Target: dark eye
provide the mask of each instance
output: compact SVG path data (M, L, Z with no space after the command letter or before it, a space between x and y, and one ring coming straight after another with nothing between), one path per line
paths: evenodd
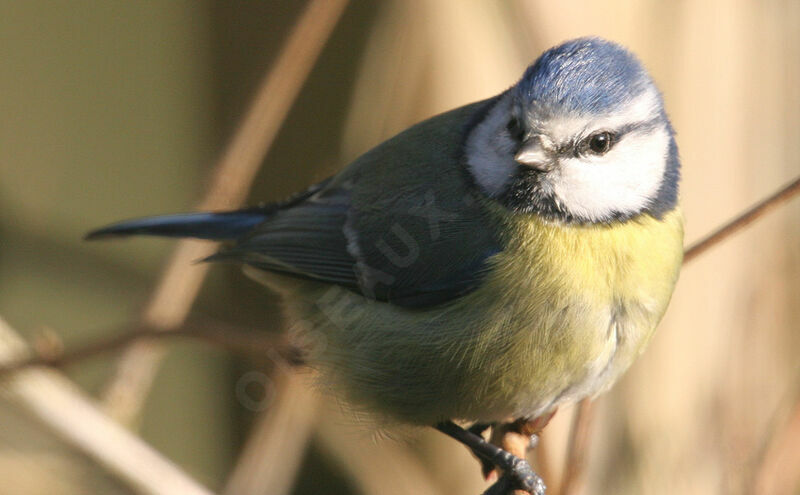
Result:
M609 151L614 141L614 137L612 133L605 131L599 132L592 135L587 138L587 150L595 154L602 155Z
M511 138L517 141L522 141L524 136L524 132L521 125L519 121L516 117L512 117L507 124L506 128Z

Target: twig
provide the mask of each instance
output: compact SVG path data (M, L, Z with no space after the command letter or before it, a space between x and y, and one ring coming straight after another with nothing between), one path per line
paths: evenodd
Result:
M793 374L794 380L789 381L791 385L784 398L780 400L767 425L765 433L750 462L745 481L743 485L745 493L763 494L791 492L791 483L800 487L800 470L787 469L788 466L800 466L800 451L796 447L800 442L800 375L800 367ZM797 459L793 460L789 459L793 450ZM789 480L794 475L794 481ZM794 450L789 446L795 446ZM783 490L778 489L779 485Z
M254 427L222 493L226 495L246 495L260 493L268 493L272 495L291 495L294 481L301 464L316 415L319 397L308 382L309 377L294 371L277 368L269 380L275 396L264 398L271 403L260 406L267 410Z
M684 264L692 260L712 247L738 231L783 203L789 200L800 192L800 176L793 181L772 195L757 204L736 218L695 244L685 250L684 257Z
M585 467L590 434L591 432L592 410L593 406L591 400L582 400L576 407L573 418L567 447L564 471L560 489L560 495L572 495L581 491L583 472Z
M684 265L694 260L699 256L753 222L800 193L800 176L787 185L741 214L702 240L685 249L684 254ZM588 430L588 426L583 426L591 423L591 410L588 399L585 399L578 404L570 434L570 442L568 446L566 460L567 464L564 469L565 477L562 489L564 494L570 493L568 482L572 479L579 479L585 463L585 452L578 452L578 449L586 450L588 446L588 432L581 433L576 429L584 427ZM569 465L577 460L579 462L577 467ZM576 441L583 437L582 441Z
M256 357L271 356L279 356L290 365L300 364L302 360L301 352L284 342L284 336L261 332L249 331L227 324L192 322L168 332L154 328L142 327L126 328L110 337L74 348L55 352L41 353L33 349L25 356L0 364L0 378L10 373L33 367L46 366L61 368L74 363L106 353L121 349L139 341L183 338L201 341L237 354Z
M49 429L95 460L140 493L155 495L211 495L210 491L203 487L155 450L102 413L86 395L61 374L53 370L30 369L4 378L0 383L0 392L25 407ZM23 340L0 318L0 365L17 358L27 350Z
M785 424L774 433L769 440L769 445L760 464L757 468L753 493L760 495L787 494L794 493L800 483L800 450L798 446L800 442L800 402L795 402L794 408Z
M312 0L295 26L274 65L262 82L259 90L239 128L215 168L209 189L199 208L205 210L231 209L243 202L260 165L322 49L347 4L346 0ZM212 243L184 240L177 246L142 317L144 325L170 331L180 326L187 316L205 277L208 267L192 263L211 254L214 248ZM129 347L120 361L115 375L107 386L105 400L106 408L112 416L125 423L129 423L137 416L164 354L164 349L150 342Z
M353 480L357 493L388 495L440 495L444 493L464 493L464 491L453 490L447 491L440 488L430 473L428 467L405 441L364 441L363 435L356 434L347 429L356 428L363 434L363 428L353 421L352 411L347 411L333 404L322 404L326 412L324 420L318 423L314 433L317 446L333 459L348 477ZM470 490L465 493L476 493Z
M535 471L539 474L548 486L549 493L556 494L560 493L560 486L555 484L555 476L553 472L553 465L550 454L549 456L551 437L545 435L541 431L532 451Z

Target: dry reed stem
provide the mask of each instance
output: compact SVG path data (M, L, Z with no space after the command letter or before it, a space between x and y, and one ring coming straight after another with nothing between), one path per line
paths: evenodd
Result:
M796 494L800 484L800 428L800 391L796 390L790 394L788 407L779 407L772 427L768 429L764 444L756 459L753 479L748 487L755 495L787 495Z
M800 176L770 196L761 201L736 218L695 244L685 250L684 257L684 264L692 260L726 238L740 230L767 213L793 197L800 192Z
M773 436L771 445L760 468L756 478L755 493L759 495L789 495L797 492L800 482L800 447L800 402L795 408L790 421Z
M264 79L247 113L230 143L214 170L209 189L199 208L205 210L231 209L244 201L259 167L322 49L347 4L347 0L311 0L291 33L275 63ZM213 253L214 244L192 240L184 240L179 242L142 317L145 326L167 331L179 327L186 318L204 280L208 267L192 263ZM110 415L124 423L131 423L138 414L165 352L164 348L151 342L134 345L126 350L120 361L115 375L107 386L104 402Z
M276 373L273 373L271 383L276 396L265 399L269 402L263 405L267 410L250 433L246 444L223 490L223 495L246 495L258 493L268 493L272 495L291 495L295 479L302 462L306 445L312 429L313 421L316 416L318 397L309 383L309 374L276 367Z
M550 455L546 453L550 451L548 447L551 436L545 437L542 432L539 436L535 449L532 450L533 460L533 466L536 473L544 480L548 487L548 491L553 494L560 493L560 485L554 485L555 475L553 469L553 463Z
M585 468L589 441L591 431L592 411L592 402L588 400L581 400L575 409L567 447L563 476L558 493L562 495L573 495L581 492L584 483L583 474Z
M284 336L242 329L236 326L221 323L189 322L169 332L153 328L139 327L110 331L113 336L71 349L44 350L35 348L24 356L0 364L0 378L7 374L26 368L44 366L62 368L85 359L124 348L138 341L171 338L177 339L182 338L204 342L214 347L224 349L234 354L255 357L273 356L278 355L284 360L292 364L300 364L301 358L299 351L285 342Z
M320 448L330 455L358 487L358 492L368 495L378 494L383 495L438 495L454 492L439 488L415 453L402 441L384 441L379 444L374 439L370 440L348 431L347 424L362 431L362 426L354 424L352 416L335 405L330 405L326 409L325 421L317 424L315 439Z
M84 393L64 376L53 370L30 369L5 377L0 382L0 393L24 407L51 431L93 459L139 493L155 495L212 495L209 491L148 445L104 414ZM17 359L29 351L24 342L13 329L0 318L0 365Z

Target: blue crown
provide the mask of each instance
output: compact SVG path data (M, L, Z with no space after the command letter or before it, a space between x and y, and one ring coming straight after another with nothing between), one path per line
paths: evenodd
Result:
M527 69L517 87L518 97L550 109L578 113L603 113L618 107L638 95L647 88L653 86L653 82L641 64L634 55L618 44L598 38L580 38L563 43L546 51Z

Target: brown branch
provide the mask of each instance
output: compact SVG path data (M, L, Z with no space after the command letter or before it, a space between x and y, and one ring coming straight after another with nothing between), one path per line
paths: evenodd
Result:
M793 409L781 426L774 429L765 447L763 457L758 464L755 472L753 493L760 495L793 493L800 484L800 450L798 446L800 442L800 402L795 402Z
M283 335L245 330L228 324L201 322L191 322L169 332L165 332L158 328L146 327L126 327L120 330L109 331L113 336L71 349L44 352L33 349L25 356L0 364L0 378L8 374L28 368L43 366L62 368L86 359L125 348L136 342L169 339L185 339L199 341L236 354L261 358L265 356L273 357L277 356L293 365L302 364L301 352L287 343Z
M347 4L346 0L312 0L293 29L274 65L264 79L244 119L215 168L209 189L199 208L206 210L230 209L239 205L244 201L259 167L322 49ZM176 248L149 303L143 313L142 320L146 326L166 330L173 330L181 325L187 316L204 280L208 267L192 263L211 254L215 248L213 243L183 240ZM130 423L140 410L165 351L151 342L128 347L120 361L115 375L106 387L105 404L110 415L125 423Z
M0 392L5 400L10 400L24 408L52 433L102 466L137 493L155 495L211 495L211 492L135 435L103 414L92 399L60 373L49 369L31 369L5 377L0 382ZM27 346L17 332L0 319L0 366L17 359L28 351Z
M684 265L693 260L750 224L800 193L800 176L787 185L741 214L700 241L685 249L684 254ZM569 494L572 481L580 478L585 465L585 458L589 440L589 426L592 413L589 400L585 399L578 404L570 434L570 441L568 445L562 490L562 494Z
M685 250L684 257L684 263L691 261L712 247L721 242L759 218L789 200L800 192L800 176L793 181L770 196L749 209L736 218L695 244Z
M268 493L275 495L292 493L294 483L304 457L307 444L317 417L319 395L313 386L313 375L304 372L300 373L295 370L279 370L269 376L274 396L263 406L263 412L250 432L241 453L229 476L221 493L225 495L242 495Z
M572 495L581 491L591 430L593 404L590 400L583 400L577 404L574 414L567 447L564 470L560 490L560 495Z
M800 450L795 447L800 444L800 373L800 368L795 368L794 379L790 381L790 388L775 408L746 471L743 493L751 493L762 495L773 493L790 493L793 486L800 486L800 469L792 469L788 466L800 466ZM791 457L797 457L792 461Z

